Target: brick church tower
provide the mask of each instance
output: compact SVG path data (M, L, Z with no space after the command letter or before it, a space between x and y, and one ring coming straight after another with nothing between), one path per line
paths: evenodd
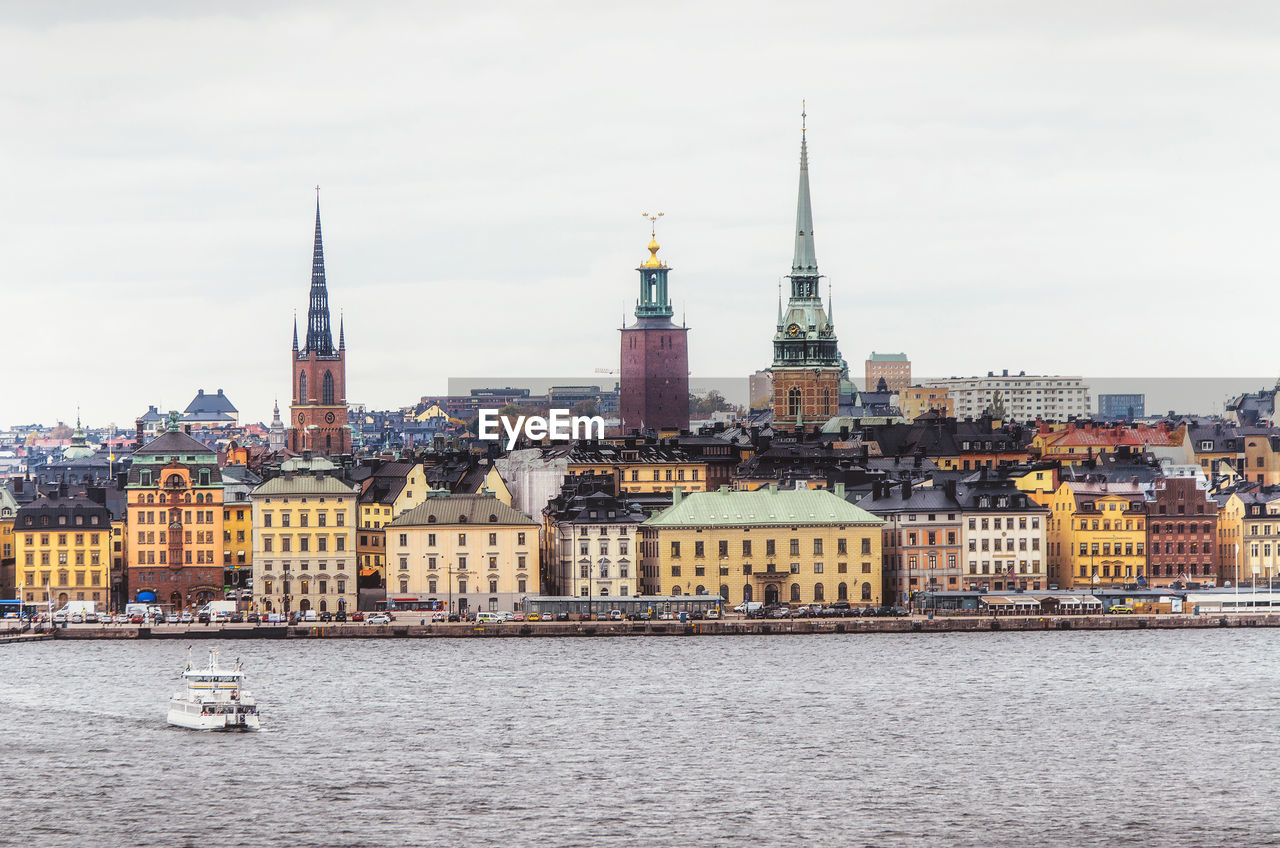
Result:
M689 426L689 381L687 327L675 325L668 290L669 267L657 257L656 230L651 230L650 256L637 270L640 274L640 296L636 304L634 324L621 328L621 355L619 408L622 432L639 431L687 430Z
M775 429L800 430L825 422L838 414L841 379L845 366L839 354L835 332L829 313L830 306L825 310L819 294L819 279L813 235L813 218L810 198L805 127L803 121L795 248L790 282L790 297L784 309L779 297L777 326L773 342L774 357L771 369L773 380L773 425Z
M323 254L319 205L317 200L312 276L305 347L299 349L297 325L295 318L291 362L292 399L287 444L292 452L309 451L334 456L351 453L351 431L348 425L347 404L345 388L345 334L341 324L337 349L333 346Z

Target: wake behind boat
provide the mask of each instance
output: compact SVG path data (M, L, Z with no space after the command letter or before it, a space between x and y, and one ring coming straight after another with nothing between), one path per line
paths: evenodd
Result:
M169 701L168 724L198 730L257 730L260 726L256 702L251 694L243 689L244 675L238 663L232 668L221 667L218 662L218 651L211 648L207 667L194 668L189 658L182 675L186 686L185 692L173 695Z

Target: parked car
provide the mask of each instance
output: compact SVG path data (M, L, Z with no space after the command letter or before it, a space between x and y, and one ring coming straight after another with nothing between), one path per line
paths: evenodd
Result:
M517 611L512 614L511 619L513 621L519 621L521 622L526 620L525 613Z
M711 608L706 610L704 615L706 619L711 620L721 619L721 615L718 608Z
M260 623L261 619L260 615L256 612L251 612L247 614L246 619L248 623L256 624Z
M364 612L360 611L356 611L351 614L351 621L356 622L361 622L365 620Z
M382 625L391 624L391 619L386 613L376 613L371 615L366 619L366 623L373 624Z
M335 613L334 618L335 622L346 622L348 618L347 614L345 610L340 610Z
M133 624L139 624L139 625L144 623L144 616L140 613L133 613L129 618L129 622Z
M245 617L243 613L238 611L231 614L230 619L229 618L230 623L244 623Z
M183 611L180 616L180 622L184 624L188 624L193 623L194 619L192 613L188 611Z
M1134 611L1132 607L1124 604L1117 604L1109 606L1108 613L1119 614L1132 614Z
M327 611L319 612L318 619L321 622L333 622L333 614Z
M538 612L532 612L527 615L527 621L533 622L542 620L542 615Z
M787 618L790 616L790 608L786 605L779 605L769 609L765 617L778 619Z
M211 617L209 613L203 611L198 613L196 619L197 623L207 624L211 622Z
M448 622L457 622L461 621L461 616L457 613L449 613L447 617Z
M447 621L447 615L442 611L436 611L432 613L430 620L434 623Z

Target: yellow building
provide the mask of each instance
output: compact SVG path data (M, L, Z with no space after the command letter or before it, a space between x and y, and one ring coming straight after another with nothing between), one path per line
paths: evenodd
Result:
M1254 581L1266 586L1269 579L1280 575L1280 490L1266 489L1232 494L1221 509L1219 520L1220 567L1218 571L1223 582L1229 581L1234 585L1251 586Z
M1243 437L1244 470L1243 474L1247 480L1267 486L1280 485L1280 436L1261 433L1255 435L1251 434Z
M1050 506L1054 500L1059 483L1057 465L1050 463L1029 464L1022 470L1010 473L1009 477L1020 491L1024 492L1036 503L1041 506Z
M13 533L17 588L20 597L27 603L48 604L57 610L71 601L96 601L98 611L107 611L110 596L111 538L111 515L105 506L82 496L71 497L50 495L41 497L17 510Z
M396 517L386 526L388 567L387 602L396 608L429 609L438 604L443 611L467 613L517 609L523 596L538 593L538 522L497 499L492 493L456 494L433 489L423 503Z
M360 482L361 490L358 500L357 554L360 574L368 586L386 587L386 552L385 527L392 519L424 501L430 490L422 463L392 462L381 465L373 470L369 477Z
M910 386L899 390L899 407L905 420L911 421L928 412L936 412L945 417L954 417L954 402L950 395L949 389L945 387Z
M287 460L282 466L282 474L256 487L249 497L253 505L253 603L256 610L267 613L354 611L357 607L355 544L357 505L357 489L333 475L337 467L325 458Z
M578 442L568 453L568 474L575 476L586 474L616 474L621 492L634 494L668 492L679 486L685 491L705 491L708 474L707 463L689 455L678 447L666 444L624 442L620 445Z
M767 604L848 602L879 607L882 597L881 562L881 519L846 501L839 483L834 491L808 489L736 491L723 487L714 492L684 494L678 487L673 493L673 506L647 520L641 528L641 569L646 595L718 594L730 605L753 600Z
M1050 504L1049 535L1049 582L1063 589L1086 588L1097 585L1133 584L1147 572L1145 495L1137 483L1067 481L1061 483Z

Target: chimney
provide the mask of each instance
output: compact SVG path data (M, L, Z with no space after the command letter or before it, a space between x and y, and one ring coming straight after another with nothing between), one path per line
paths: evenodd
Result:
M950 479L945 481L944 488L947 498L953 501L957 500L958 492L958 485L956 479Z
M843 482L836 482L834 488L834 493L838 498L844 499L846 494L845 485Z
M21 494L25 491L23 487L24 483L23 478L19 476L11 477L13 484L13 490L15 494Z
M682 488L677 486L672 489L672 505L675 506L680 504L683 495Z
M903 481L901 485L901 494L904 501L909 500L912 494L912 485L910 479Z
M872 496L873 500L879 500L883 495L882 481L878 480L874 480L872 483Z
M135 420L136 434L136 439L135 446L140 448L143 444L144 434L144 425L143 420L140 418Z

